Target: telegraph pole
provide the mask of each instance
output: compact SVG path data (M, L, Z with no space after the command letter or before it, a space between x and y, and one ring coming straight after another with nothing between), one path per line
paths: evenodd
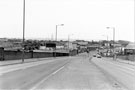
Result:
M23 46L22 50L23 48L22 55L22 64L24 61L24 47L25 35L25 0L23 0L23 37L22 48Z

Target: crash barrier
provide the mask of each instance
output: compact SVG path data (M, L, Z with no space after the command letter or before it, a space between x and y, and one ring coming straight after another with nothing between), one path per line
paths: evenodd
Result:
M69 56L69 55L72 56L77 54L77 51L76 50L72 50L72 51L69 52L71 53L58 52L54 53L56 52L35 52L31 51L27 52L24 53L24 59L35 58L39 58L52 57L56 57ZM3 51L1 55L0 53L0 59L1 61L8 60L17 60L22 59L22 51L15 51L5 50L7 51Z

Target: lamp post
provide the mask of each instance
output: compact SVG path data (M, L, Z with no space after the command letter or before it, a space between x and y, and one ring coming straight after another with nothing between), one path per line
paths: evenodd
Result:
M22 47L23 51L22 52L22 64L24 61L24 47L25 35L25 0L23 0L23 36Z
M115 27L105 27L108 29L113 29L113 60L114 58L114 52L115 46L114 48L115 36Z
M55 39L57 43L57 30L58 26L64 26L64 24L58 24L60 25L56 25L56 32ZM55 49L55 58L56 56L56 47Z
M135 0L134 1L134 25L135 23ZM135 43L135 24L134 26L134 45Z
M58 26L64 26L64 24L58 24L60 25L56 25L56 37L55 38L57 42L57 30Z

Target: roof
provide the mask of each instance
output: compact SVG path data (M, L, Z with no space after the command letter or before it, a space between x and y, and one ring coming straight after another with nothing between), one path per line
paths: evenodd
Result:
M125 49L135 49L135 43L129 43L126 47Z

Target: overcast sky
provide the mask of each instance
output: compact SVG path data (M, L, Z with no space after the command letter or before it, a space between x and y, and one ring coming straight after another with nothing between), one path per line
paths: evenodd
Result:
M118 40L123 40L134 41L134 0L26 0L26 24L25 35L26 39L29 38L44 38L48 39L55 38L55 35L56 25L60 24L64 24L64 26L59 26L58 29L58 39L68 39L68 35L70 35L70 39L75 39L94 40L98 40L107 39L104 35L108 35L109 39L109 40L113 39L113 30L111 29L106 29L106 27L115 27L116 32L116 36L115 39ZM22 25L23 7L23 0L0 0L0 38L6 37L11 38L22 38L23 24Z

